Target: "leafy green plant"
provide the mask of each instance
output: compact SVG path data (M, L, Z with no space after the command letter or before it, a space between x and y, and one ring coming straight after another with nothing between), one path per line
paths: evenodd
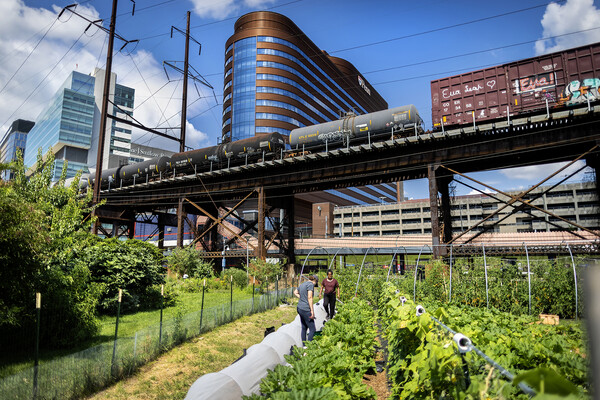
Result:
M282 266L279 262L275 263L268 262L265 260L254 258L250 260L249 270L250 274L254 276L258 281L261 285L267 281L273 282L277 277L282 275Z
M205 260L200 256L200 252L196 249L192 247L185 247L173 249L166 258L167 265L170 271L174 272L179 278L186 274L192 277L201 278L209 278L213 276L214 268L214 263Z
M393 383L393 398L413 399L430 398L447 398L478 399L483 397L500 398L528 398L517 387L506 380L482 358L470 351L463 356L458 352L451 335L431 317L434 317L454 330L467 336L480 349L502 366L518 374L524 374L521 380L534 382L540 374L526 373L541 366L545 368L543 375L547 377L561 375L572 383L555 390L547 384L545 393L558 395L562 389L572 393L573 383L577 387L577 395L584 395L588 390L586 362L581 349L585 349L581 329L575 325L551 326L536 324L535 318L527 316L516 317L494 310L489 311L465 306L448 306L417 316L416 304L410 300L404 302L400 299L402 292L392 285L388 285L380 299L379 314L388 341L389 363L388 373Z
M372 310L364 300L356 300L347 303L340 308L335 318L327 322L323 329L322 334L307 344L307 349L294 348L292 355L285 357L291 367L280 365L275 367L260 384L262 398L275 399L291 398L306 399L375 399L374 390L362 383L362 377L368 370L374 370L375 340L374 315ZM259 398L255 396L245 399L254 399Z
M248 279L247 272L238 268L230 268L222 273L221 278L226 281L230 281L233 280L234 285L240 288L245 288L248 284Z

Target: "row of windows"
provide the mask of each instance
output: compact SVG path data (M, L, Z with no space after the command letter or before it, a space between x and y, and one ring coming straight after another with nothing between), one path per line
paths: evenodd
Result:
M284 129L275 127L263 126L258 126L260 127L256 127L256 132L259 133L272 133L276 132L285 135L289 136L291 132L291 130Z
M343 93L349 98L353 98L332 79L309 57L301 50L297 46L286 40L281 39L273 37L259 36L258 39L259 42L267 42L281 44L286 46L296 51L297 52L322 74L338 89ZM366 109L359 105L358 106L363 113L367 113Z
M256 113L256 119L261 119L276 120L285 122L301 127L305 126L306 125L297 120L283 115L271 113Z
M302 110L292 105L283 102L270 100L256 100L256 106L264 106L281 108L286 109L300 115L308 120L314 124L318 124L320 122L315 119L306 113Z
M316 85L312 82L308 80L299 72L293 68L281 63L263 61L259 61L258 64L259 67L266 67L284 70L291 73L299 78L306 83L312 88L325 98L332 102L339 110L344 110L344 107L339 105L339 104ZM338 115L329 107L325 108L334 115ZM297 86L297 83L293 86Z
M282 63L267 61L257 61L257 67L264 67L275 68L285 70L299 77L306 82L331 101L337 107L341 110L349 110L355 108L339 96L322 80L296 58L284 52L271 49L258 49L258 54L273 55L288 59L292 61L312 77L312 79L306 79L306 75L293 68ZM324 91L317 87L312 80L314 79L324 87L324 89L335 96L333 99L331 95L326 96ZM343 106L339 104L343 102Z
M279 82L287 84L292 86L300 90L308 96L317 101L322 105L330 112L335 115L335 113L332 109L326 106L312 95L309 91L299 84L293 80L279 75L271 74L257 74L256 76L257 80L267 80Z
M301 97L289 91L283 89L271 87L260 86L255 89L259 93L266 93L277 94L291 98L301 103L312 111L316 113L326 121L330 120L332 117L328 117L311 104L306 101ZM317 99L316 99L320 104L324 104Z

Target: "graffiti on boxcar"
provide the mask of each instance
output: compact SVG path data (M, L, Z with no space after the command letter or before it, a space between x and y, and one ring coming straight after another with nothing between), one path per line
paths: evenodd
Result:
M544 73L520 78L515 81L516 92L519 94L537 91L540 91L551 88L556 86L556 78L554 72L547 72L549 73Z
M599 91L600 83L600 79L596 78L587 78L587 79L571 81L565 88L559 100L559 104L573 105L590 101L594 101L600 99Z

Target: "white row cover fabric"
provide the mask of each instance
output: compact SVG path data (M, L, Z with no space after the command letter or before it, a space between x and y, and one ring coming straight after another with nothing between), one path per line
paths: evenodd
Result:
M289 354L292 346L302 346L301 333L301 323L298 315L291 323L281 326L277 331L266 336L261 343L255 344L248 349L244 357L219 372L206 374L194 382L186 395L185 400L239 400L244 395L249 395L259 392L261 380L267 375L268 371L274 369L276 365L285 363L284 355ZM316 330L322 330L327 314L323 308L321 300L314 305Z

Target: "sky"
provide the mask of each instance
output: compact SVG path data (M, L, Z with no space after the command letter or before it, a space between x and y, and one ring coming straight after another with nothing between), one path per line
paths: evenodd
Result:
M221 125L225 42L233 33L235 20L246 13L259 10L270 10L287 16L320 48L352 63L392 107L414 103L425 122L425 129L431 129L431 80L563 49L600 41L600 0L568 0L557 2L538 0L483 1L479 0L422 0L418 2L373 0L136 0L119 0L115 29L120 37L132 42L114 54L113 68L119 83L136 89L134 117L148 127L174 128L180 125L182 82L180 73L164 65L165 61L183 67L185 37L176 31L171 35L171 26L185 30L187 10L191 12L191 36L202 45L190 42L190 65L212 88L200 84L188 86L187 135L186 145L193 148L215 145L220 137ZM86 30L88 21L68 11L60 11L75 0L1 0L0 5L0 134L5 133L13 120L21 118L34 121L73 69L86 74L106 65L107 34L93 26ZM520 190L537 183L561 165L551 164L468 174L500 190ZM90 21L102 19L104 28L109 26L112 0L87 0L79 3L75 11ZM176 151L178 143L140 131L134 131L134 142ZM404 182L405 196L416 199L428 197L427 183L424 179ZM456 195L470 194L473 190L456 183ZM547 183L555 183L566 175L565 171ZM581 182L585 170L570 180ZM116 38L115 51L126 43Z

